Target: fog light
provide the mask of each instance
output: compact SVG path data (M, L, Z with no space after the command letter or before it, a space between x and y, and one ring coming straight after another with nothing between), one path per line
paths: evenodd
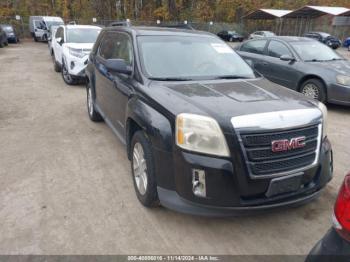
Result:
M192 188L194 195L198 196L199 197L206 197L206 189L205 176L205 172L202 170L193 169L192 176Z
M75 63L72 61L70 65L71 70L73 70L75 66Z

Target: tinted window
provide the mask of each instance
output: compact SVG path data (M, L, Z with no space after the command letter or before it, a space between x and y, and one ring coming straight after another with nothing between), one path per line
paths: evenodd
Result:
M132 43L130 38L127 34L121 33L108 33L103 39L100 46L99 51L99 56L100 56L105 59L124 59L128 65L132 65L133 59L133 52Z
M292 56L292 55L289 50L283 43L276 41L272 41L269 43L268 50L268 55L274 57L279 58L283 55L285 55Z
M255 41L250 41L242 45L240 49L241 51L253 53L259 54L263 54L264 52L264 50L267 40L257 40Z
M302 41L300 42L291 42L290 44L298 54L302 60L307 61L329 61L333 60L342 59L337 53L327 46L323 44L316 41Z
M65 38L62 36L64 36L63 32L63 28L61 26L59 29L58 27L56 34L55 33L55 38L63 38L61 39Z

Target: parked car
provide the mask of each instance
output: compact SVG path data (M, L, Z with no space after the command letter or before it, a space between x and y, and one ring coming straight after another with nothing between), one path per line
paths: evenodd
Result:
M350 37L349 37L345 39L343 45L344 47L348 48L349 52L350 50Z
M320 42L325 44L330 47L334 49L336 49L340 47L342 43L341 42L338 38L327 33L323 32L309 32L304 35L304 37L306 37L314 39Z
M154 27L110 27L102 30L95 44L86 69L87 83L87 112L92 121L104 120L126 146L127 155L130 160L136 194L140 202L147 207L159 204L181 212L200 215L217 216L254 212L305 203L315 198L332 177L332 149L326 133L327 109L323 104L272 83L253 71L247 63L227 44L212 34L198 31L178 30Z
M5 31L7 37L7 41L11 43L17 43L19 42L19 38L13 26L6 24L1 24L0 27L1 27L3 31Z
M239 54L245 59L249 60L254 64L254 68L270 80L276 83L302 93L306 96L323 102L327 102L344 105L350 105L350 63L330 48L312 39L300 37L274 37L270 38L251 40L243 43L238 49Z
M62 25L57 28L55 36L52 40L52 43L54 68L56 72L62 72L62 76L65 83L69 85L75 84L81 80L85 79L85 68L88 62L88 57L100 31L101 31L101 28L96 26L80 25Z
M275 33L274 33L270 31L257 31L249 35L249 39L254 39L258 38L271 37L275 36Z
M350 173L345 178L338 195L334 209L333 218L333 226L326 234L314 247L310 252L309 256L307 257L306 262L327 262L331 261L344 262L348 262L350 257Z
M234 31L222 31L217 34L217 35L222 39L226 41L233 42L242 42L244 39L245 38L241 35Z
M48 40L49 36L49 28L54 25L59 26L59 25L63 25L64 23L63 19L61 17L43 16L30 16L29 21L29 29L32 36L35 42L42 41L46 42Z
M7 35L5 31L1 28L3 27L0 27L0 48L4 48L3 47L8 45Z

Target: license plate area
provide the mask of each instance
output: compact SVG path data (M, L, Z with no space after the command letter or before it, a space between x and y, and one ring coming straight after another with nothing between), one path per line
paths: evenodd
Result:
M271 197L282 194L287 193L294 192L300 189L303 175L303 173L300 173L292 175L289 176L276 178L271 180L270 183L269 187L266 193L266 197Z

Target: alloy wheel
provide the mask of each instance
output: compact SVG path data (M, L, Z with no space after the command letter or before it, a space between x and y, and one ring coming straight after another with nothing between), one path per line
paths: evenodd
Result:
M63 64L62 70L63 76L66 82L70 83L72 80L72 78L69 73L64 63Z
M147 174L147 165L146 160L144 155L144 151L142 145L138 142L134 145L133 154L133 170L135 182L138 190L141 195L145 195L145 194L147 190L148 179Z
M91 117L93 114L93 106L92 93L91 88L88 88L88 99L87 97L88 101L88 110Z
M312 98L317 100L319 97L319 89L316 85L312 83L309 83L305 85L302 90L302 94L303 94L307 97Z

